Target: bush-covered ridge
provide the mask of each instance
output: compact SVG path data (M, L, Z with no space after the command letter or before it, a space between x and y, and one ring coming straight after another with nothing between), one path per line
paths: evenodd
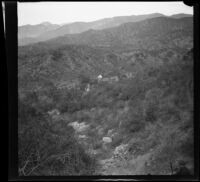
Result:
M59 89L51 84L45 83L49 86L35 92L29 91L20 95L19 106L19 149L20 163L19 170L22 175L57 175L80 174L95 174L99 172L103 174L115 173L121 167L121 162L114 161L115 163L104 164L103 168L107 165L111 165L110 171L98 167L98 161L106 158L110 156L115 148L123 143L128 145L127 162L125 162L125 170L124 174L171 174L177 166L177 160L186 160L188 167L192 172L193 156L192 148L193 144L193 128L192 113L193 109L192 70L192 52L188 52L184 57L174 62L163 63L162 65L150 66L143 67L145 70L138 71L136 75L132 78L121 79L117 82L95 82L88 78L82 79L76 87L72 89ZM83 122L89 125L90 129L78 134L72 128L66 125L74 121ZM101 138L107 136L112 138L111 146L104 146ZM56 108L61 112L60 115L52 117L48 116L47 112ZM87 138L84 142L76 137L83 135ZM91 85L89 92L84 91L87 84ZM91 154L91 150L95 150L97 154ZM90 149L88 154L83 151ZM139 162L141 167L136 167ZM71 162L67 161L67 155ZM92 171L97 168L97 171Z
M64 175L127 174L131 175L138 174L174 174L178 172L182 174L193 173L193 67L192 30L190 18L175 20L159 18L147 21L139 26L146 27L137 35L140 40L139 44L126 43L126 38L118 44L114 44L110 46L100 45L81 45L81 43L66 45L54 42L40 43L19 48L18 63L19 116L18 120L19 158L19 175ZM152 24L163 24L163 21L167 21L164 31L160 26L154 33ZM135 28L129 23L119 28L130 32ZM117 29L110 29L105 31L121 32ZM121 38L131 34L120 34ZM175 25L169 28L168 24Z
M66 34L71 34L80 33L91 29L98 30L114 27L118 26L124 23L131 22L136 22L140 21L157 17L167 17L161 14L157 13L153 13L153 14L142 15L124 16L109 18L101 19L96 21L90 22L76 22L68 24L62 25L57 25L46 22L36 25L29 25L19 26L18 29L19 45L25 45L37 42L44 41L61 36L65 35ZM169 18L180 19L178 18L192 17L192 15L186 14L177 14L168 17Z

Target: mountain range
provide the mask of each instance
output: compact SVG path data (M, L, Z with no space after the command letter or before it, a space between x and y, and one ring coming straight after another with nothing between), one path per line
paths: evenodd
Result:
M151 49L159 49L166 46L170 48L175 46L187 48L188 44L192 44L192 40L185 43L185 38L188 40L193 30L193 25L192 18L189 17L177 19L162 17L153 18L145 20L138 22L131 22L125 23L119 26L105 29L101 30L89 30L82 33L76 34L68 34L46 41L46 43L53 46L71 44L85 45L105 47L115 46L116 47L120 46L129 45L136 47L134 48ZM184 37L184 41L180 40Z
M37 80L42 80L47 78L54 83L70 82L72 80L76 80L80 74L84 74L94 78L100 74L113 76L122 74L128 72L133 72L146 64L150 65L159 64L166 61L171 61L175 60L193 47L193 22L191 17L178 18L178 19L166 17L155 17L157 18L147 19L142 21L125 23L119 26L100 30L89 30L81 33L73 34L69 34L46 41L19 47L18 51L19 59L19 76L20 80L26 80L29 76L29 84L31 89L34 84L41 83Z
M52 24L48 22L44 22L40 24L34 25L27 25L19 26L18 29L18 42L19 46L23 45L27 45L33 43L37 43L37 42L49 40L55 38L68 34L75 34L84 32L90 30L100 30L119 26L125 23L132 22L137 22L153 18L160 17L167 17L171 18L178 19L185 17L192 17L192 15L186 14L177 14L170 16L166 16L162 14L158 13L155 13L151 14L143 15L121 16L110 18L106 18L90 22L77 22L60 25L54 24Z
M70 175L173 175L179 175L179 163L185 164L186 171L183 175L194 174L193 114L193 18L184 14L174 15L170 17L154 14L148 19L146 15L134 17L118 17L96 21L91 23L83 23L79 22L63 25L53 25L47 22L33 26L29 25L29 33L24 33L27 37L23 39L30 45L18 46L18 106L19 170L22 175L55 175L65 176ZM50 32L52 36L48 36Z

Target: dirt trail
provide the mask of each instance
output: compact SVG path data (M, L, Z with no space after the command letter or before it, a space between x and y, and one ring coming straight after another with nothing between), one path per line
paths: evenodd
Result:
M99 164L100 166L98 170L98 173L102 175L132 175L134 174L134 170L129 165L127 161L121 161L110 158L109 159L99 160Z
M142 161L139 158L139 162L136 161L138 160L133 160L133 158L126 159L122 157L114 157L114 150L115 152L117 147L113 150L109 145L109 143L107 146L103 145L98 149L98 152L94 149L92 144L91 143L91 136L87 136L87 130L89 129L90 125L86 125L85 123L77 122L73 122L69 124L74 128L76 132L77 138L79 140L80 144L84 145L90 155L94 155L94 156L97 160L97 165L96 174L99 175L132 175L137 174L134 172L138 171L138 168L142 168L143 167L143 163L140 165L137 164ZM123 143L122 146L126 146ZM120 155L123 156L123 154Z

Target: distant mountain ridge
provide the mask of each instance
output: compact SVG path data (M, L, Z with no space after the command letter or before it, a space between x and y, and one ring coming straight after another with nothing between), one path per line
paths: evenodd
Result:
M175 14L168 17L175 18L179 18L192 17L192 15L188 14L181 13L179 14Z
M61 25L57 25L45 22L37 25L26 25L18 27L19 45L27 45L29 44L47 40L62 36L66 34L74 34L81 33L87 31L91 29L96 30L100 30L114 27L119 26L122 24L130 22L137 22L142 21L146 19L149 19L159 17L168 17L164 15L157 13L152 13L154 14L142 15L122 16L110 18L106 18L98 20L91 22L76 22L68 24ZM178 15L173 15L169 17L177 19L185 17L190 17L193 15L181 14L176 14Z
M48 31L58 29L56 28L60 27L60 25L52 24L49 22L43 22L43 23L35 25L25 25L18 27L18 33L19 39L30 38L35 38L42 34L43 33Z
M189 17L177 19L162 17L158 17L138 22L131 22L123 24L119 26L101 30L90 30L77 34L69 34L46 41L24 46L20 46L18 50L19 65L23 70L23 72L18 74L22 80L27 79L29 76L31 80L29 86L38 84L37 80L50 79L50 77L55 84L62 82L68 82L71 80L77 79L77 75L84 73L94 77L98 76L99 74L115 76L117 74L123 74L123 72L130 72L142 68L145 61L149 65L156 64L161 64L158 62L165 62L176 60L184 53L193 48L193 19ZM33 89L31 87L27 89Z
M68 45L73 44L78 45L101 46L103 47L108 46L122 46L129 45L136 48L143 49L160 49L166 46L170 48L175 47L190 47L192 43L192 37L191 37L193 29L193 23L192 18L188 17L179 19L176 19L164 17L159 17L137 22L131 22L125 23L119 26L101 30L89 30L79 34L67 34L64 36L58 37L47 41L43 43L51 46L56 47L60 45Z

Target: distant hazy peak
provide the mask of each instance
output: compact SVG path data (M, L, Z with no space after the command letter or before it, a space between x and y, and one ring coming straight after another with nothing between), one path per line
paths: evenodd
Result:
M85 24L83 23L89 23L101 21L106 20L112 19L125 18L138 17L143 16L158 17L160 16L161 17L179 18L186 17L190 17L194 16L191 14L187 14L183 13L175 14L169 16L159 13L151 13L151 14L135 15L118 16L104 18L93 21L87 22L81 21L77 21L69 23L56 24L46 21L39 24L37 24L33 25L29 24L19 26L19 27L28 26L44 25L60 25L58 26L69 25L79 23L79 24L81 23Z
M194 15L190 14L178 13L180 14L175 14L168 17L174 18L178 18L191 17Z
M40 24L37 25L33 25L18 27L19 37L19 45L25 45L42 41L45 41L59 37L69 34L78 34L84 32L96 32L91 30L100 30L107 29L119 26L123 24L144 21L144 20L148 20L156 18L162 18L160 19L156 19L162 22L164 17L165 18L170 19L169 21L171 21L184 18L188 18L192 17L192 15L186 14L177 14L169 16L164 15L160 13L153 13L151 14L138 15L124 16L119 16L97 20L90 22L73 22L68 24L60 25L52 24L49 22L44 22ZM155 21L157 20L152 20Z
M46 21L44 22L40 23L43 25L51 25L52 23Z

